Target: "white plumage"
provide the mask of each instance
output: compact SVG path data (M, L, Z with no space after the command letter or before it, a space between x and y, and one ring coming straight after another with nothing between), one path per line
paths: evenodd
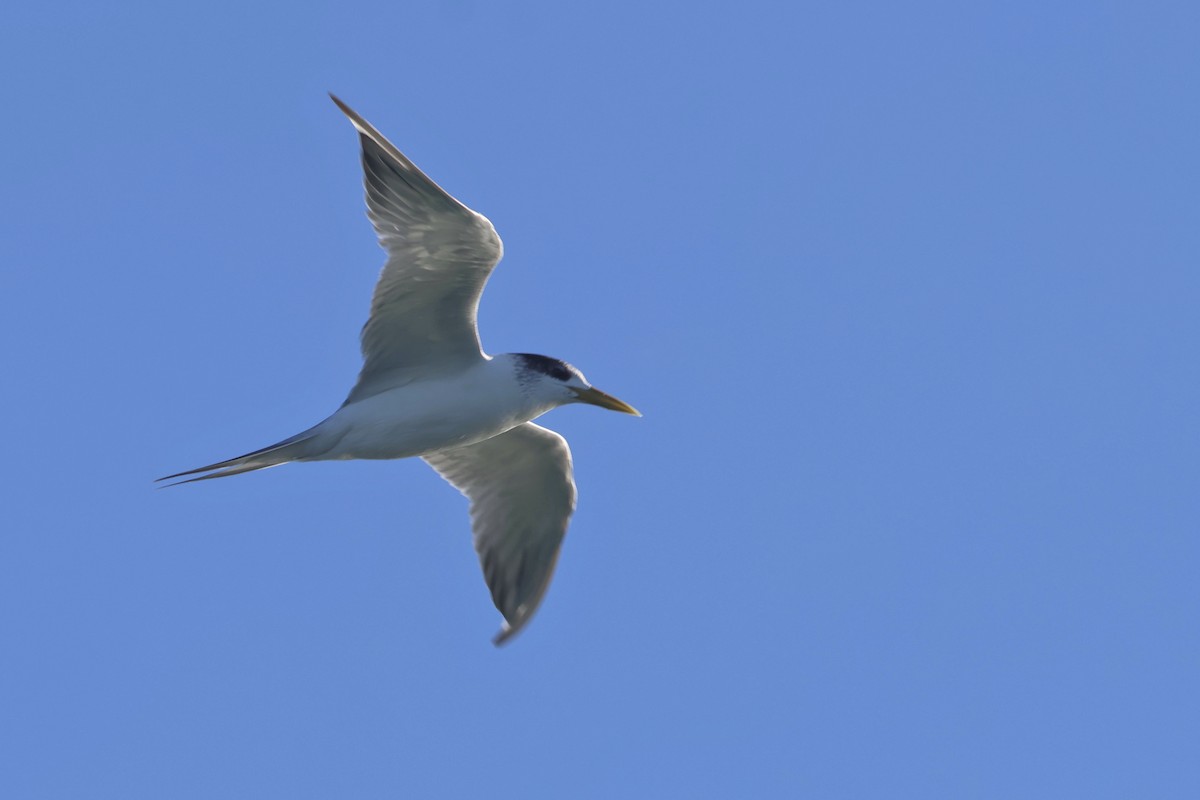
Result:
M474 542L492 598L506 622L494 641L499 644L520 630L537 608L547 588L576 501L570 450L564 438L529 421L558 406L579 401L636 415L634 408L592 387L577 369L559 360L528 354L485 355L476 328L477 305L487 280L504 250L491 223L444 192L359 115L333 96L360 134L368 215L388 256L373 295L370 314L361 334L363 367L343 406L321 423L291 438L246 455L161 479L198 475L183 483L223 477L296 461L422 457L470 500Z

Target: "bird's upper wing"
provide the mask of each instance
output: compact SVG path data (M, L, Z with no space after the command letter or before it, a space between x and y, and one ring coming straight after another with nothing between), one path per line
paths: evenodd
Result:
M477 443L423 456L426 461L469 499L474 542L493 601L506 622L493 641L498 645L519 631L536 610L548 586L575 503L576 495L570 450L562 435L528 422L499 435Z
M363 118L331 94L360 134L368 215L388 257L373 294L370 315L360 335L364 364L347 404L424 375L459 368L483 356L475 322L478 302L490 273L502 255L502 243L490 222L443 191Z

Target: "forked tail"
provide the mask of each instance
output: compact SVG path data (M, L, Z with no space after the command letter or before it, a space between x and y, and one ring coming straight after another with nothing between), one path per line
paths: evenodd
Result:
M278 465L296 460L304 455L305 446L315 435L315 430L311 429L272 445L238 457L156 479L156 483L190 475L199 476L165 485L171 486L217 478L226 477Z

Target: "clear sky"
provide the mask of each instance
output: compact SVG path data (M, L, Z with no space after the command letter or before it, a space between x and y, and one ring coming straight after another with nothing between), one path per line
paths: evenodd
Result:
M4 798L797 798L1200 798L1200 543L1200 318L1200 66L1195 3L643 3L335 2L17 3L0 28L4 113L0 200L0 400L6 415L0 533L0 793ZM493 220L507 247L480 309L485 348L560 356L645 413L643 420L576 406L542 418L572 443L581 500L552 587L536 620L505 649L489 644L499 624L471 549L465 502L419 461L306 464L158 492L151 479L273 443L320 420L339 405L359 368L357 335L382 258L363 211L356 136L324 93L333 90L359 110L446 189Z

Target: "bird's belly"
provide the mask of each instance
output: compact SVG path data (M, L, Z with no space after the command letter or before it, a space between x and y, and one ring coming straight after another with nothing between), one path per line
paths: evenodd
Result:
M410 457L484 440L531 419L534 415L512 402L496 402L497 397L483 403L479 393L431 393L397 390L379 395L340 409L329 421L340 435L339 442L320 459L392 459Z

